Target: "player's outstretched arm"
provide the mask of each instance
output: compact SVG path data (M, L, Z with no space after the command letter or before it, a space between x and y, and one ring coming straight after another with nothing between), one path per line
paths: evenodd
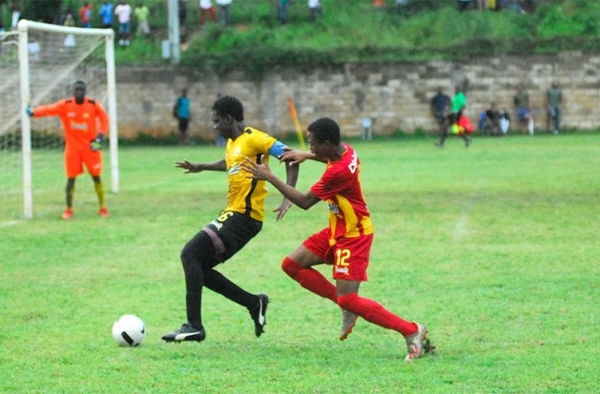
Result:
M214 162L202 163L192 163L187 160L180 161L175 163L175 167L184 169L187 171L184 173L197 173L203 171L226 171L226 163L224 159Z
M309 159L323 162L327 162L317 158L314 154L310 152L297 150L289 148L285 148L283 153L278 157L281 162L285 162L291 165L297 165Z
M299 165L290 163L289 165L286 165L286 184L294 188L296 186L299 174ZM283 200L280 206L273 210L273 212L277 212L276 221L278 221L282 219L293 204L289 199L284 196Z
M285 183L274 175L265 161L263 156L261 157L260 164L256 163L249 158L246 158L246 161L241 164L242 168L250 173L252 178L264 180L270 183L283 194L283 196L302 209L307 210L318 202L319 198L310 192L304 194L293 187Z

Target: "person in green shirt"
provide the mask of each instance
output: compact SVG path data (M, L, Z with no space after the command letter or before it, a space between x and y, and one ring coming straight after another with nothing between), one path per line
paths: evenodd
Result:
M136 18L138 26L137 27L137 34L141 33L145 36L148 36L150 34L150 30L148 20L149 14L150 12L147 6L140 1L134 10L134 14Z
M553 123L553 134L556 135L559 133L561 113L564 101L563 97L563 93L557 81L553 81L550 89L547 90L546 94L547 106L548 110L547 115L547 129L550 130L551 123Z
M452 126L460 122L461 118L464 116L463 113L467 105L467 100L462 87L458 85L455 88L455 94L452 99L451 106L451 112L448 116L448 124ZM440 140L435 144L439 147L444 147L445 141L448 135L448 129L446 128L442 133ZM464 132L458 134L465 142L466 147L469 147L472 141L471 137L470 137ZM452 127L453 130L457 128Z

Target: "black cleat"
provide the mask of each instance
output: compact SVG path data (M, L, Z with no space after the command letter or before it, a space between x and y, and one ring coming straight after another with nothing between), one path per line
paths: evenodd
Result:
M255 334L258 338L263 334L264 330L264 326L266 325L266 316L267 306L269 302L269 297L265 294L259 294L257 296L259 300L259 304L253 309L249 311L251 317L254 322L255 326Z
M200 342L205 339L206 335L204 328L197 329L188 323L184 323L178 330L168 333L162 336L162 340L168 342L172 342L193 341Z

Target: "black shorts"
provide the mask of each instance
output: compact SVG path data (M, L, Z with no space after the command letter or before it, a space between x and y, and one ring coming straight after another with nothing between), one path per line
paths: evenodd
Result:
M262 222L254 219L247 215L231 211L223 212L218 218L214 220L202 229L211 239L215 249L217 261L223 262L227 260L240 250L254 237L262 230Z
M186 133L188 129L189 123L189 118L179 118L178 121L178 125L180 133Z

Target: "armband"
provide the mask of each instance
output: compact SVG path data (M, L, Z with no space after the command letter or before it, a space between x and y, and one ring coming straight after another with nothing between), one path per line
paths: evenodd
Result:
M274 156L272 157L279 158L285 151L286 145L279 141L275 141L275 142L272 146L268 151L269 155Z

